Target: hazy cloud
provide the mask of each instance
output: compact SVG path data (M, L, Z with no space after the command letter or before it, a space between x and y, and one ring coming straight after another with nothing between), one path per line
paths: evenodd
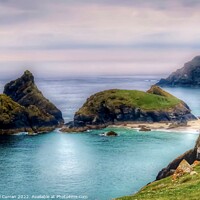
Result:
M188 58L200 50L200 32L199 23L200 15L199 11L200 7L200 1L196 0L170 0L166 1L154 0L143 1L137 0L68 0L0 0L0 62L4 62L8 70L8 66L13 66L13 63L26 65L43 66L38 69L43 70L47 64L52 68L59 65L62 74L76 72L84 69L84 72L88 73L95 72L95 66L97 66L96 73L103 73L104 67L98 66L101 64L107 67L105 71L108 73L116 72L116 69L125 73L149 73L153 71L147 67L150 55L154 57L158 66L155 70L160 73L167 71L166 66L162 61L167 59L173 68L177 67L177 64L183 62ZM139 65L138 57L139 55L142 68L136 69ZM85 64L81 64L83 55L85 56ZM173 60L172 56L168 51L174 51ZM113 55L117 56L117 61L113 59ZM102 53L100 57L96 54ZM126 52L127 58L123 56ZM0 67L0 72L4 68ZM151 62L153 67L153 59ZM177 54L177 61L175 58Z

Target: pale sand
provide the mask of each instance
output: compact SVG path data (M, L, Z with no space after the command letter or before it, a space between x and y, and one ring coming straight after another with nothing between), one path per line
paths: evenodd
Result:
M162 123L164 122L156 123L158 122L152 123L126 123L118 125L114 125L113 127L122 127L136 129L138 130L142 127L140 126L145 126L146 128L150 128L151 130L160 131L180 132L196 133L199 134L200 132L200 119L196 120L190 121L186 124L188 125L173 127L175 128L170 128L172 127L172 123Z

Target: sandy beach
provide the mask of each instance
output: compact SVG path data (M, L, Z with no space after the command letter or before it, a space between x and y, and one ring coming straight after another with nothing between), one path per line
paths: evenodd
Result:
M162 122L148 123L129 123L117 125L112 126L115 127L123 127L135 129L139 130L143 127L156 131L167 131L180 132L195 133L199 134L200 132L200 119L196 120L188 121L187 124L182 124L180 125L175 123L165 122L167 123Z

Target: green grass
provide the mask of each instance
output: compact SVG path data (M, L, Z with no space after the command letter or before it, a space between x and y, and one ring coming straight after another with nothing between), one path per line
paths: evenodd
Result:
M21 113L21 112L25 112L25 108L12 100L11 98L3 94L0 94L0 122L3 122L4 124L8 124L12 122L12 121L15 117L17 115Z
M152 183L146 186L139 191L139 192L132 196L128 196L119 198L116 199L119 200L199 200L200 198L200 166L196 166L194 170L199 174L195 175L186 174L179 178L176 182L172 182L171 176L161 180Z
M172 108L182 102L181 101L181 100L171 95L167 96L163 96L149 93L135 90L124 90L114 89L112 90L108 90L101 92L95 94L90 97L83 106L78 112L80 114L95 114L98 109L102 103L106 104L106 106L113 110L123 105L131 107L136 107L142 109L146 111L164 110L167 109Z

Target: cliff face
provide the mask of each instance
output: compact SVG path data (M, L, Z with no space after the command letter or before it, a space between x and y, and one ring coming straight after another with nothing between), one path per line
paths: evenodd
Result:
M64 122L63 120L61 111L47 99L43 96L42 92L38 90L37 86L35 85L34 78L31 72L27 71L25 71L23 75L19 78L16 80L10 82L10 83L6 84L4 90L4 94L5 94L10 97L16 102L25 107L30 109L31 105L35 113L37 109L39 111L45 115L51 118L52 122L52 124L57 125L61 124Z
M7 130L10 133L14 133L16 130L21 131L30 130L30 125L27 119L27 113L25 107L22 106L12 100L12 99L5 95L1 94L0 97L0 134L4 134Z
M21 78L14 81L12 81L5 86L4 93L0 95L0 134L11 134L19 132L43 132L50 131L61 125L63 123L62 112L56 108L52 103L47 100L37 88L34 82L34 78L32 74L28 71L26 71Z
M185 64L182 68L177 70L177 71L172 73L169 77L165 79L162 79L156 84L160 86L173 87L200 87L200 56L197 56L190 61L186 63Z
M165 168L162 169L158 174L156 178L156 180L159 180L169 176L173 174L174 171L178 166L183 159L184 159L190 164L194 163L195 160L200 160L200 135L197 140L194 148L186 152L175 159Z
M200 135L197 140L194 148L186 152L177 158L173 161L157 175L157 180L153 182L148 184L142 188L135 194L132 196L127 196L118 198L115 200L131 200L135 199L140 200L152 200L156 199L163 200L169 199L175 200L179 199L190 200L192 199L195 200L199 199L200 181L199 182L200 166Z
M76 127L81 127L93 125L111 124L121 122L150 122L173 121L190 120L195 118L191 113L189 107L185 103L156 86L152 86L152 87L149 91L145 92L133 90L117 90L117 89L100 92L93 95L89 98L87 100L84 104L75 114L73 124Z

